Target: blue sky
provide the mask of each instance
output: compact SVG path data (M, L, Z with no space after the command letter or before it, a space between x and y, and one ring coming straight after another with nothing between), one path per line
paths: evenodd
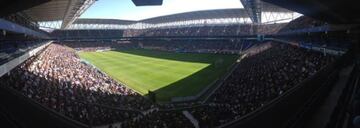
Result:
M139 20L153 17L171 14L185 12L200 10L218 9L231 8L243 8L241 4L240 0L163 0L163 6L143 6L137 7L133 4L131 0L99 0L93 4L88 10L81 15L81 18L90 18L113 19L135 20Z

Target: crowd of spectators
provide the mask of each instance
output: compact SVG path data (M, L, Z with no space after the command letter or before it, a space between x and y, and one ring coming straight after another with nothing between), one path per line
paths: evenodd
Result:
M140 127L138 128L145 127L164 128L190 128L194 127L192 123L180 112L182 111L155 111L157 112L150 113L142 118L137 120L133 120L126 122L121 126L125 127Z
M327 23L322 21L317 20L310 17L304 16L302 16L290 22L280 30L279 29L280 34L282 32L290 32L295 30L304 29L309 29L305 31L309 31L312 27L313 28L321 26L327 25Z
M235 40L177 40L167 41L163 40L159 41L144 41L136 42L134 43L138 43L141 48L158 50L167 51L183 52L202 53L208 53L229 54L240 54L240 52L250 47L255 44L254 41L244 40L237 40L233 39Z
M179 37L184 36L182 37L201 36L233 36L248 35L252 33L252 26L248 24L242 25L232 25L210 26L195 26L191 27L171 28L159 28L137 29L115 30L95 30L97 29L91 30L56 30L51 33L52 36L61 39L108 39L112 38L131 37Z
M250 40L246 40L229 39L225 40L156 40L150 41L152 40L144 41L131 41L97 42L61 42L61 44L69 47L73 48L78 51L94 51L110 49L137 49L139 48L157 50L175 52L180 52L203 53L227 54L240 54L240 52L246 50L254 45L256 41Z
M287 23L268 24L256 25L247 24L235 25L230 24L228 25L217 25L187 26L179 27L157 28L136 29L112 30L100 29L78 30L56 30L51 33L52 36L61 39L108 39L112 38L133 37L205 37L212 36L210 37L218 36L225 37L234 36L255 35L255 33L260 34L274 34L280 31L286 31L283 29L284 25L286 30L290 30L304 28L309 27L307 23L304 24L307 26L298 25L296 21L295 23L298 27L288 27ZM312 22L316 20L309 20L314 26L321 24L317 22ZM298 22L303 23L303 19ZM289 26L293 26L291 23Z
M169 37L190 36L231 36L248 35L252 33L251 28L252 26L248 24L244 24L240 25L230 25L210 26L199 26L175 28L170 28L142 29L129 29L124 31L124 37L162 37L164 36Z
M9 86L21 92L27 97L36 101L47 107L76 120L87 124L96 125L113 124L119 122L124 127L144 127L148 126L157 127L193 127L190 121L179 111L156 111L143 115L141 113L147 110L156 108L156 109L164 107L152 102L138 94L132 90L118 83L92 66L81 62L74 49L82 50L119 47L132 48L159 47L169 51L178 51L179 49L187 51L212 50L229 50L238 51L242 49L241 42L220 42L198 41L194 42L174 41L167 42L157 41L150 41L146 42L136 42L128 43L111 42L95 43L83 42L52 44L38 55L28 60L18 68L12 71L9 76L2 77L5 86ZM270 43L270 48L256 54L243 58L230 76L226 79L223 85L214 92L206 103L200 107L193 107L189 103L186 109L198 120L201 127L207 127L218 126L248 114L263 106L285 93L290 89L314 74L328 64L334 61L334 57L317 52L312 51L285 44ZM166 105L166 109L172 108L177 105Z
M91 123L98 124L111 123L111 121L122 121L119 119L128 119L135 114L131 112L120 112L110 108L113 107L126 109L145 110L154 107L152 103L132 90L116 82L112 79L91 66L85 64L81 62L75 51L70 48L56 44L52 44L44 51L36 57L34 57L28 60L18 68L12 71L10 76L1 78L5 85L10 86L22 92L27 97L32 99L69 117L85 123ZM99 105L104 106L108 107L99 107Z
M120 30L102 29L94 29L86 30L80 29L76 29L74 30L56 30L51 33L51 36L55 37L53 38L64 39L114 39L118 38L123 37L123 31L125 30Z
M114 30L96 30L98 29L90 30L56 30L51 33L52 36L61 39L106 39L128 37L199 37L216 36L220 36L224 37L229 36L235 36L254 35L255 33L262 34L274 34L281 30L285 26L288 24L284 23L280 23L278 24L252 25L248 24L234 25L202 26L198 26L169 28L158 28L136 29Z
M56 30L51 33L52 36L61 39L112 39L126 37L204 37L213 36L211 37L218 36L225 37L234 36L238 36L255 35L255 33L262 34L272 34L276 33L284 27L287 23L278 23L280 24L275 24L253 25L249 24L231 25L233 24L227 25L218 25L188 26L179 27L159 28L136 29L114 30L105 30L107 29L101 30L97 29L81 30Z
M279 30L276 34L273 35L273 38L278 39L283 41L300 45L300 47L304 47L312 49L324 51L325 49L329 51L334 50L333 54L338 54L337 50L343 52L350 48L351 44L354 40L353 41L355 34L350 31L349 26L343 25L335 25L331 24L308 17L302 16L290 22Z
M319 52L311 51L293 46L273 43L272 47L258 54L242 59L239 65L220 88L213 94L209 101L212 104L207 108L197 109L192 112L202 124L210 124L208 123L222 124L241 117L272 101L275 98L280 96L290 89L311 76L328 64L334 61L334 56L327 55L327 56ZM220 116L217 114L224 114L225 112L227 116Z
M344 31L332 31L330 32L323 32L313 33L311 34L305 33L293 35L282 36L277 38L278 39L286 41L295 43L309 47L317 47L321 48L332 49L342 51L346 51L346 49L350 48L351 44L351 42L353 42L352 34L349 34Z
M77 121L93 126L109 125L118 124L122 127L194 127L189 119L181 113L180 107L190 112L193 117L199 122L200 127L210 127L219 126L244 116L271 102L316 73L335 60L334 56L286 44L270 43L265 44L263 49L248 55L239 62L233 71L220 87L213 93L205 103L195 102L189 103L160 105L152 102L134 91L119 83L92 66L83 62L75 52L80 51L95 51L107 49L124 49L139 48L159 50L174 52L217 53L245 54L241 52L256 44L255 41L235 40L210 41L206 40L159 40L157 41L119 41L99 42L95 41L81 42L63 42L50 45L37 55L29 59L8 74L0 78L1 86L11 87L21 93L26 97L35 101L48 108ZM144 29L110 30L57 30L52 33L55 37L66 38L82 38L86 39L95 38L144 37L166 37L237 36L259 34L272 34L327 25L326 23L303 16L287 24L270 24L257 26L248 24L236 25L203 26ZM23 52L42 43L23 42L19 43L14 42L8 43L1 42L0 59L10 53L17 51ZM287 37L293 41L308 43L316 42L320 45L328 45L330 41L343 38L332 39L329 33L319 35L307 36L309 38L291 37ZM38 29L38 25L21 14L14 14L4 18L8 20L33 29ZM149 113L145 112L153 109L161 109Z
M231 36L248 35L252 33L251 28L252 26L248 24L245 24L241 25L230 25L208 26L198 26L174 28L157 28L151 29L153 28L143 29L132 29L120 30L115 33L117 34L109 33L109 30L81 30L77 31L73 30L68 32L66 31L56 31L53 33L62 36L66 36L73 35L77 37L87 37L95 34L99 35L103 35L100 37L108 37L105 35L118 35L115 37L165 37L173 37L186 36L190 37L191 36Z
M92 41L81 42L77 41L73 42L72 41L68 41L66 42L59 42L60 44L73 48L78 51L93 51L102 50L119 49L127 49L138 48L138 45L129 41L105 41L100 42Z

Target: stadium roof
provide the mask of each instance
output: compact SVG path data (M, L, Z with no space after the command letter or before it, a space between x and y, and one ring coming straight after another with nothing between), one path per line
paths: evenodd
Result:
M73 21L73 24L110 24L123 25L127 25L132 24L137 22L135 21L127 20L111 19L96 19L81 18L77 19L74 23Z
M244 9L222 9L218 10L211 10L197 11L181 13L155 17L147 19L136 21L127 20L111 19L87 19L80 18L75 21L74 24L110 24L125 25L137 23L141 22L142 23L149 23L153 24L170 22L179 21L195 20L200 19L207 19L228 18L247 18L249 17L245 11Z
M211 19L230 18L250 18L248 14L245 9L241 8L236 8L238 9L223 9L209 10L197 11L181 13L168 15L162 16L141 20L141 22L146 23L162 23L166 22L183 21L189 20L206 19ZM293 12L286 9L270 4L263 2L261 2L262 11L267 12L281 12L288 13Z
M97 0L52 0L50 1L42 4L31 8L24 11L22 11L33 19L37 21L57 21L61 20L62 22L61 28L65 28L68 26L76 19L89 7Z
M163 1L164 0L132 0L135 5L138 6L155 5L162 5Z
M312 17L316 19L325 21L330 23L347 24L359 24L360 22L360 17L358 16L358 12L360 12L360 9L356 3L356 1L350 0L341 0L343 1L335 0L283 0L263 0L263 1L271 3L284 8L304 14L304 15Z
M288 13L293 12L293 11L286 9L282 7L280 7L276 5L270 4L266 2L261 1L258 3L261 8L262 12L281 12Z
M128 20L112 19L101 19L81 18L77 19L73 24L104 24L123 25L128 25L138 23L147 23L154 24L171 22L184 21L192 20L209 19L231 18L250 18L248 14L245 9L237 8L239 9L226 9L206 10L189 12L173 14L145 19L137 21ZM286 9L279 8L279 7L262 2L262 6L263 6L262 10L268 12L293 12Z
M248 14L245 9L239 8L237 9L223 9L209 10L197 11L174 14L173 14L162 16L140 20L140 22L147 23L152 23L152 24L168 22L181 21L193 20L202 19L211 19L230 18L250 18ZM288 13L293 12L286 9L281 8L261 1L262 11L267 12L281 12Z
M31 8L32 7L39 5L47 2L51 0L1 0L0 9L0 17L7 16L14 13ZM22 4L19 4L20 3Z
M211 19L230 18L250 18L244 9L220 9L218 10L211 10L197 11L181 13L168 15L151 18L142 20L139 22L148 23L152 23L152 24L168 22L181 21L193 20L202 19Z

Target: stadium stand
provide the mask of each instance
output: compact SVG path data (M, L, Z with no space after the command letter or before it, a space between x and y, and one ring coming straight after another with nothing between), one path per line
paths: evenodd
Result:
M294 128L307 127L320 127L334 128L342 126L350 128L356 128L360 126L359 119L359 69L357 63L353 62L359 46L352 42L358 41L358 30L352 25L335 25L306 16L302 16L288 23L277 23L261 24L261 20L245 5L243 9L229 9L198 11L156 17L138 21L87 19L77 19L83 10L72 12L68 10L58 15L54 15L54 20L62 19L61 29L54 30L51 34L53 40L40 36L26 35L29 33L9 32L5 29L0 37L0 66L11 63L15 68L0 77L0 98L2 102L0 106L0 122L6 122L1 126L10 127L95 127L99 128L130 127L162 127L166 128L211 127L290 127ZM182 53L234 55L238 57L233 65L219 81L207 91L195 99L172 102L157 102L150 94L155 92L143 95L123 83L116 80L79 56L78 52L97 52L111 50L135 50L162 51L172 53ZM0 28L3 23L15 24L46 35L49 34L40 29L36 20L42 19L47 20L29 9L20 13L13 13L4 17L5 22L0 22ZM69 10L91 5L92 1L85 0L67 4ZM236 23L213 23L227 18L238 18ZM39 50L26 58L23 62L12 63L35 49ZM98 26L99 23L105 28L90 28L76 29L75 25ZM264 13L268 10L266 4L262 3ZM276 9L283 14L290 10ZM140 24L143 28L133 27ZM117 28L108 27L117 25ZM240 1L244 3L253 1ZM229 22L234 20L223 21Z
M184 52L189 53L215 53L220 54L218 53L225 54L240 54L240 52L245 50L251 47L255 44L254 41L240 40L229 40L231 41L224 40L216 41L207 40L191 41L177 40L174 40L170 41L139 41L137 42L141 48L148 49L166 51Z
M305 29L314 28L321 26L325 26L326 24L326 22L322 22L317 20L315 20L309 17L303 16L301 17L300 17L292 21L285 27L279 32L283 32L283 31L287 32L295 30L303 29L307 28ZM306 31L309 32L314 32L310 30L311 31Z
M131 43L128 41L117 41L115 42L111 41L93 42L83 42L73 41L69 41L67 42L58 42L61 44L65 46L67 46L73 48L78 51L94 51L101 50L118 49L125 49L138 48L138 45L134 44L136 43Z
M107 39L118 38L123 37L123 30L108 30L104 29L106 30L70 30L55 30L55 31L51 33L56 36L58 40L67 39L71 39L75 40L80 39L90 39L94 38L99 39Z
M255 110L257 108L263 106L270 101L283 94L288 90L299 84L303 80L313 75L325 66L334 61L333 56L325 56L320 53L313 53L304 49L296 48L289 46L285 46L273 44L272 48L251 57L244 59L235 71L226 81L224 85L215 92L210 100L216 105L218 109L223 109L220 111L228 111L234 118L238 118L245 114ZM222 123L221 121L233 120L232 119L220 118L218 124ZM206 120L204 120L203 124L207 124ZM211 114L211 111L207 112ZM237 99L239 100L232 100Z
M74 118L82 122L89 122L89 116L86 104L96 104L112 106L120 106L125 108L128 106L135 107L135 105L142 105L137 109L144 109L146 103L134 103L137 102L145 102L143 98L125 87L119 85L109 78L104 76L91 67L80 62L76 57L75 52L63 47L56 45L50 45L46 50L37 57L30 59L22 65L21 65L19 69L13 72L11 77L3 78L3 81L9 81L6 85L10 86L10 85L22 92L26 96L33 99L42 104L72 118ZM109 109L105 109L96 106L90 111L93 113L98 113L99 118L95 120L94 124L105 123L102 121L111 121L105 118L115 110ZM125 99L121 97L116 97L119 99L113 99L111 95L121 95L129 97ZM57 74L58 70L64 71L63 74ZM116 105L118 101L123 101L123 104ZM108 112L108 114L101 116L101 114ZM18 78L22 79L19 84ZM52 85L50 89L48 85ZM106 86L100 86L98 85L108 85ZM114 118L116 114L115 115L110 118ZM102 92L96 92L98 90ZM127 119L127 117L121 119Z
M99 72L94 68L81 62L73 49L56 44L53 44L36 57L27 61L16 70L12 72L10 76L2 78L2 81L6 81L7 86L10 86L20 91L26 96L33 99L38 102L67 116L86 124L99 125L123 121L132 117L133 114L121 113L104 108L98 107L88 110L85 104L98 104L102 106L117 107L132 110L145 110L153 108L158 105L152 103L126 87L118 84L106 75ZM208 102L209 106L205 107L190 109L193 115L198 118L201 126L218 126L238 118L251 112L264 105L287 91L305 79L313 75L335 59L332 56L314 52L292 46L272 43L273 47L263 52L249 57L241 61L238 67L218 90L213 95ZM166 115L171 116L173 112L159 112L164 113L157 116L158 112L155 112L147 116L163 117L167 119ZM95 45L86 42L81 44L73 43L78 46L85 45L90 45L84 47L96 47L107 43L102 43ZM174 43L168 50L177 49L173 47L179 46L187 49L186 45ZM205 49L203 43L191 46L189 50L198 48ZM148 124L162 124L151 117ZM179 126L166 120L164 124L171 126ZM225 117L218 116L214 116L224 112L228 113ZM92 122L90 122L88 111L92 112ZM166 44L157 42L152 45L159 45ZM219 47L218 43L213 43L214 47ZM121 125L131 125L130 121ZM181 123L184 119L179 119L179 123ZM19 77L22 81L16 81ZM242 100L230 100L232 99L244 99ZM180 114L179 118L185 118ZM112 43L116 45L122 44ZM261 74L268 74L264 76Z
M148 29L140 30L125 30L124 35L126 37L172 37L183 36L188 37L195 36L234 36L251 34L250 29L251 25L228 25L224 26L212 26L192 27L177 28L159 29L152 29L146 30Z

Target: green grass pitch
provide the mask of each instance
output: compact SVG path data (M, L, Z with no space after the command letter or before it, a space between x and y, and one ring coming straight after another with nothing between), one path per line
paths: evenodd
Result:
M215 80L226 73L228 67L230 67L238 57L234 55L202 54L165 52L141 49L139 50L125 50L117 51L95 52L79 52L79 56L83 59L91 63L114 79L123 83L143 95L146 95L150 90L156 93L156 97L158 101L169 101L173 97L196 95L198 93L204 88L209 85Z

